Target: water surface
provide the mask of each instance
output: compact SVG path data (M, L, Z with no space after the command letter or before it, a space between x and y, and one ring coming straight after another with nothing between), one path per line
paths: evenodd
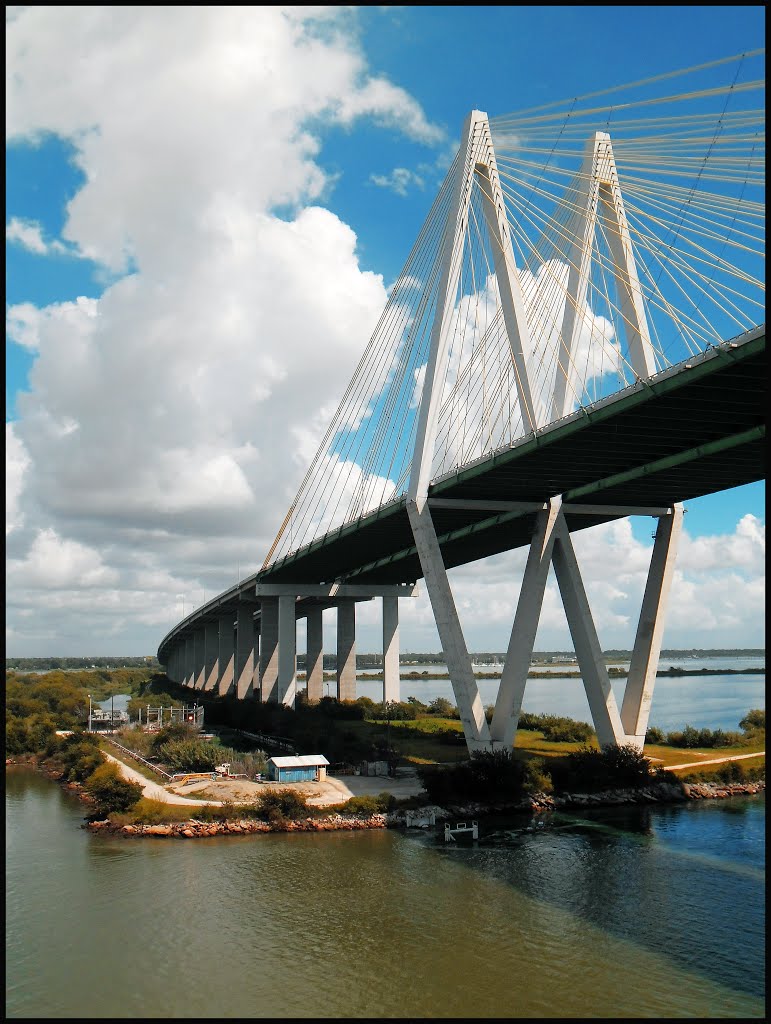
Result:
M446 844L439 832L397 831L222 837L196 841L132 840L90 834L81 828L84 806L52 782L23 768L7 770L6 957L7 1012L11 1017L166 1018L764 1017L764 800L760 797L664 807L608 809L580 815L483 821L480 842Z

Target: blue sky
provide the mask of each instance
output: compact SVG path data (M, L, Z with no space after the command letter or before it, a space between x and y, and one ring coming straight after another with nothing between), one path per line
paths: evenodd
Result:
M259 566L373 325L438 190L470 108L500 115L752 50L764 44L766 15L762 7L416 7L318 8L313 24L301 9L263 8L76 8L8 8L6 420L9 482L8 567L14 582L8 613L8 654L148 653L186 608ZM665 639L672 646L763 646L764 483L759 483L688 504L683 573L694 628L673 624ZM629 587L628 605L598 578L595 599L607 612L603 646L631 646L639 581ZM469 619L469 646L506 649L505 613ZM424 600L411 626L403 610L404 647L434 649L436 642ZM541 647L570 645L557 610L538 636ZM632 519L630 537L615 536L610 545L650 546L650 522ZM376 620L362 611L362 649L377 648ZM718 605L727 587L738 594L725 614ZM484 608L484 579L471 604Z

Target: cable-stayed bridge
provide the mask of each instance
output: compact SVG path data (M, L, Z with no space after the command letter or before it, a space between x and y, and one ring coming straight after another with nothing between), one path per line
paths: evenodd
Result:
M322 610L334 606L337 618L337 697L355 699L355 603L377 597L383 604L384 700L399 698L398 599L412 595L420 578L428 592L470 750L512 746L549 570L554 567L599 741L643 746L685 501L764 478L765 418L764 231L764 121L762 77L754 77L761 53L751 53L583 98L496 118L475 110L466 117L458 152L348 386L260 570L200 607L166 634L158 653L171 678L194 688L294 705L296 694L296 619L307 618L307 688L310 701L322 696ZM624 699L617 707L571 541L572 532L628 515L652 516L658 523ZM446 570L492 554L525 546L530 549L492 723L486 720ZM688 90L672 91L677 74L690 75Z

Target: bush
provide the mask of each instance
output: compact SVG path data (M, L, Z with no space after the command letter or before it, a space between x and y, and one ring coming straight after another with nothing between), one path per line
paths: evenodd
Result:
M454 802L458 800L493 801L506 801L520 799L525 790L526 771L524 762L515 759L511 751L498 750L493 752L473 751L469 760L448 766L420 765L417 770L423 786L431 800L436 803Z
M307 817L313 810L308 807L306 798L299 793L288 789L271 791L262 796L254 807L261 818L272 824L280 824L303 817Z
M55 736L57 726L55 721L47 712L42 711L23 718L12 716L7 717L6 724L6 750L8 754L42 753Z
M531 794L540 793L547 794L553 792L553 783L546 759L542 758L534 758L524 762L525 772L523 783L524 791Z
M213 770L223 759L223 749L219 746L207 741L199 739L181 739L167 742L155 748L157 756L170 768L174 771L182 771L201 772Z
M116 765L111 762L105 762L95 769L84 785L85 789L94 800L98 814L107 815L113 811L124 812L136 804L142 797L142 788L139 784L127 781L122 778Z
M112 812L111 817L112 822L117 825L134 824L164 824L174 821L185 821L189 816L189 808L173 805L167 802L150 798L142 797L128 810L124 812Z
M588 723L575 721L570 718L547 714L535 714L523 712L519 715L518 727L530 731L537 731L542 733L546 741L553 742L586 742L595 735L593 728Z
M661 778L661 774L652 769L646 757L633 746L609 744L600 750L584 747L551 764L551 774L555 792L595 792L617 788L641 788L649 785Z
M105 757L100 748L98 737L93 734L80 732L64 739L53 752L52 760L61 768L65 780L70 781L83 782L102 764L106 761Z
M678 773L685 782L716 782L726 784L765 781L765 764L747 767L742 763L733 761L713 766L709 766L686 773Z
M705 728L698 730L691 725L687 725L682 732L671 732L667 734L666 743L672 746L685 749L699 748L711 748L735 746L741 744L746 738L737 732L725 732L720 729L713 731Z
M360 817L370 817L375 814L386 813L396 805L396 798L390 793L384 792L376 796L363 796L353 797L340 806L340 813Z

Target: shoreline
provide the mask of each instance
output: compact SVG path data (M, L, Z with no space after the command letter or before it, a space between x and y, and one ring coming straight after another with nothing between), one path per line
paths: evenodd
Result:
M188 820L153 824L122 824L106 819L87 821L80 827L98 834L120 835L126 838L158 837L186 839L233 835L255 835L271 833L347 831L382 829L432 828L447 822L505 814L529 814L537 818L568 808L572 809L639 804L685 803L692 800L719 799L765 793L765 781L734 783L703 782L689 783L676 781L655 783L642 789L619 788L593 793L534 794L513 803L469 803L446 806L429 805L366 816L348 816L337 813L273 822L247 817L221 821ZM62 777L32 756L21 760L6 757L6 766L28 767L40 772L75 794L87 805L91 802L80 783L63 781Z
M89 830L128 838L159 837L183 839L204 838L227 835L249 835L273 833L346 831L417 828L426 830L459 820L480 819L501 814L527 814L541 818L564 808L584 809L593 807L644 804L684 803L691 800L724 799L736 796L756 795L765 791L765 782L744 783L659 783L642 790L620 789L591 794L564 794L554 797L539 793L513 804L473 804L442 807L434 805L361 817L336 814L298 819L277 824L249 818L220 822L189 821L161 824L119 825L108 820L89 822L82 827Z

